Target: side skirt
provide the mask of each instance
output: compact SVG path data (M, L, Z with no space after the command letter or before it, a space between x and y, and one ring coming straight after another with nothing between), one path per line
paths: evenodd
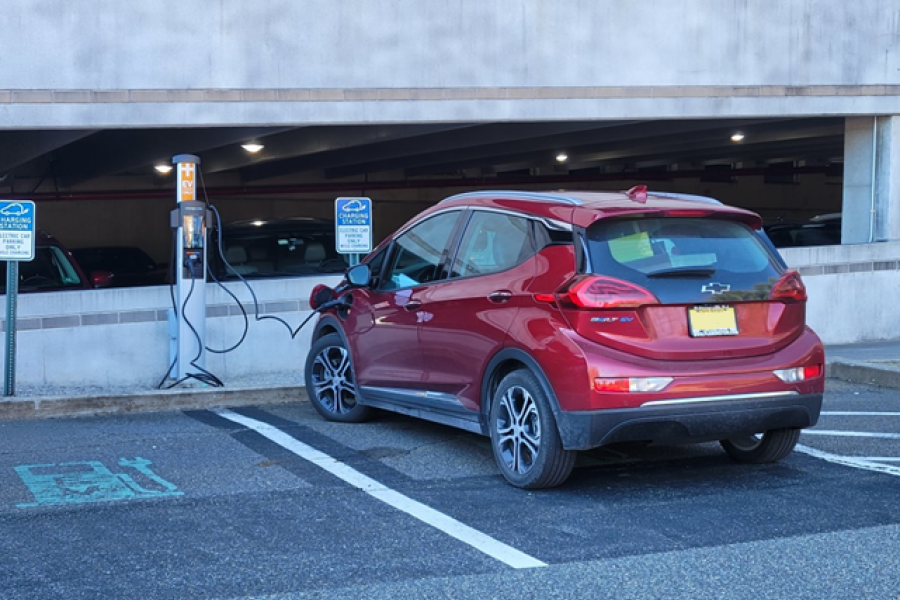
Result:
M465 408L455 396L443 393L404 389L361 386L359 390L359 401L365 405L438 423L480 434L487 435L480 421L480 414Z

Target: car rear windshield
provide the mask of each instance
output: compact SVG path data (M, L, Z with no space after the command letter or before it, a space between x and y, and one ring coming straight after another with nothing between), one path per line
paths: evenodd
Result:
M598 221L587 230L586 238L591 267L594 273L606 275L634 283L651 291L663 303L684 303L762 300L766 298L783 270L755 231L742 223L712 218L674 218L606 219Z

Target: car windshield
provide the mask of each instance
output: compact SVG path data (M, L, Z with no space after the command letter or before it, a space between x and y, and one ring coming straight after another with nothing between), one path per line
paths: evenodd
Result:
M83 283L77 272L66 253L61 248L54 246L36 247L34 261L19 261L19 290L25 292L47 290L47 291L83 287ZM7 262L0 262L0 287L2 293L6 293Z
M757 235L748 226L732 221L704 218L647 218L643 219L606 219L598 221L587 230L587 246L593 272L607 275L632 282L651 291L664 303L682 303L765 299L781 272L781 267Z

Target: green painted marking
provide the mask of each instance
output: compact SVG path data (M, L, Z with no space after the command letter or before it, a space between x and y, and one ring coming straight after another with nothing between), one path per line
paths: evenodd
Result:
M80 461L55 464L40 464L16 466L15 470L34 496L36 502L16 505L21 508L49 505L140 499L183 495L175 485L163 479L148 468L153 462L137 457L131 460L123 458L119 460L119 466L133 469L151 483L150 488L142 486L128 473L113 473L99 461Z

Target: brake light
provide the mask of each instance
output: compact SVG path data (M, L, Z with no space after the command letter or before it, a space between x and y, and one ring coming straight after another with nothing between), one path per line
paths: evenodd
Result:
M798 272L794 270L786 271L773 287L770 294L770 298L774 300L781 300L787 302L805 302L807 299L807 294L805 286Z
M701 209L676 209L672 210L664 211L664 214L668 217L702 217L709 216L713 211Z
M576 280L562 296L577 307L593 309L618 308L628 308L651 304L659 304L658 299L646 289L626 281L604 276L587 276Z
M816 364L803 367L804 379L809 379L821 376L823 372L823 368L821 364Z

